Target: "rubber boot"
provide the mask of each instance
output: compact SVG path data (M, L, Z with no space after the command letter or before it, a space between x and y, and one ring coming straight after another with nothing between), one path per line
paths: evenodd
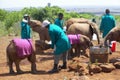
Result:
M54 66L52 70L48 71L48 73L55 73L59 72L58 68L58 64L54 64Z
M67 62L64 62L62 66L59 66L61 70L62 69L67 69Z

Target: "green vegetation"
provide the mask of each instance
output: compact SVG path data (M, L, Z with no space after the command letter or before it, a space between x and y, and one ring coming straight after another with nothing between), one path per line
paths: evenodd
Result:
M33 7L27 8L25 8L20 11L8 11L1 9L0 10L0 36L8 35L11 34L15 34L19 35L20 33L20 23L22 19L24 14L26 14L26 13L30 15L32 19L40 20L41 22L46 19L50 20L53 24L55 18L56 18L59 12L62 12L64 15L64 20L68 20L68 19L73 17L75 18L79 18L81 17L86 18L91 20L92 18L96 18L97 22L98 20L98 26L101 18L101 16L95 16L94 14L88 13L83 13L71 12L67 12L63 9L57 6L47 7L47 6L43 8L42 7L38 8ZM118 23L119 21L120 23L120 16L118 15L119 16L115 16L115 17Z

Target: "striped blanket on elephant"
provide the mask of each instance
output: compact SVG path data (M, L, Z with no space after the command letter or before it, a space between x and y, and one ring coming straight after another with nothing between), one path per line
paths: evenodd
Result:
M13 41L15 44L17 51L18 57L21 57L22 58L31 54L32 54L33 50L32 41L31 39L22 39L17 38L13 39Z
M69 34L67 35L70 42L70 44L75 44L80 43L80 34Z

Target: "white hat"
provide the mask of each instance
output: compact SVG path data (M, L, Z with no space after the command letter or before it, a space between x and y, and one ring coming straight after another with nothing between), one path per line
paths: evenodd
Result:
M24 17L27 17L28 15L29 14L25 14Z
M44 20L42 24L42 27L45 27L51 23L47 20Z

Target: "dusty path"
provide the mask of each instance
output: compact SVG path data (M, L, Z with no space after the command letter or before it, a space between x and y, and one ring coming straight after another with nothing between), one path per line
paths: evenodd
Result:
M8 42L14 38L16 37L12 36L4 36L6 37L1 37L0 40L0 80L65 80L66 77L67 79L68 80L69 80L70 77L74 76L74 72L68 72L68 70L63 70L58 73L54 74L48 74L47 71L51 69L52 69L53 63L53 56L52 54L46 55L39 55L35 56L37 57L37 66L38 74L34 74L36 75L30 73L30 64L26 59L22 61L20 67L21 65L21 69L26 73L19 75L9 75L8 72L9 72L8 67L6 64L6 51L5 53L6 46L10 43ZM115 70L110 73L105 73L101 72L103 73L94 74L93 76L87 75L90 79L91 80L120 80L120 70L118 69ZM114 58L112 57L117 58L115 57L119 58L120 58L120 45L118 42L117 44L117 48L116 52L114 52L111 56L110 54L110 58ZM90 59L84 59L83 62L85 62L89 60ZM14 68L15 70L15 67Z

